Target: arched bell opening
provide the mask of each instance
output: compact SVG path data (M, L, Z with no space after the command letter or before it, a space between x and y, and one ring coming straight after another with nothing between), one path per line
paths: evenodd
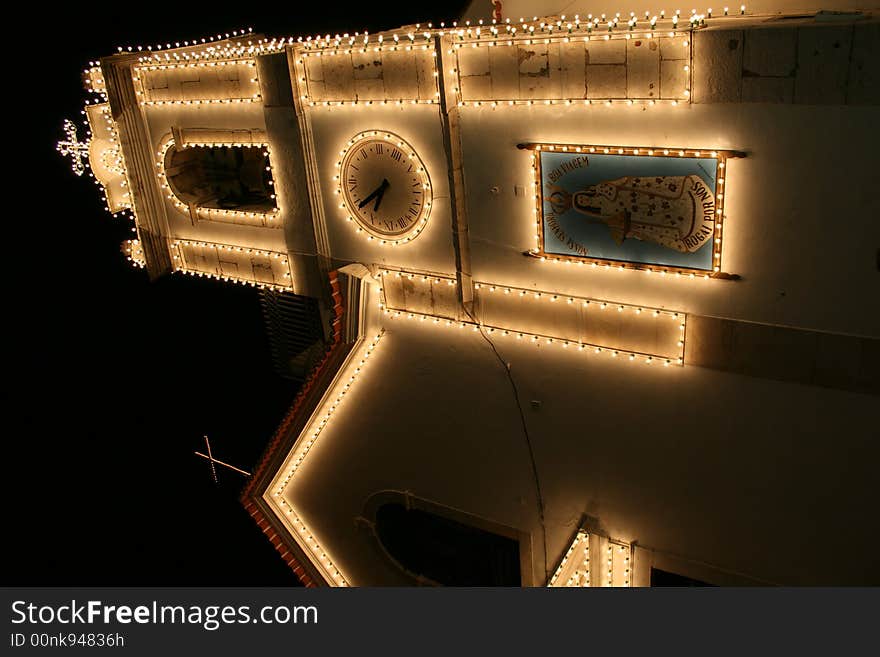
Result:
M173 194L185 204L202 208L248 212L271 212L277 207L271 182L268 153L262 147L248 147L233 145L216 145L212 146L188 146L181 148L173 146L166 151L164 165L167 182Z

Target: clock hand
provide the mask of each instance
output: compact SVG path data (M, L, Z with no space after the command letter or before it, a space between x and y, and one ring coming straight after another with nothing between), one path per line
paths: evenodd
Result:
M387 179L383 179L382 184L378 187L357 205L359 209L363 208L368 203L377 196L384 192L384 190L388 185Z
M358 204L358 208L361 209L374 198L378 195L379 191L378 188L370 194Z
M379 194L374 205L373 211L377 212L380 204L384 196L385 189L391 185L388 183L387 179L383 179L383 182L379 190Z

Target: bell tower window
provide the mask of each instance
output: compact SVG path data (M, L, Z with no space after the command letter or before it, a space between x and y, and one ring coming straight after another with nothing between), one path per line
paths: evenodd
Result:
M186 205L209 209L264 213L274 211L276 207L270 172L268 153L261 147L234 145L191 146L187 145L181 148L173 146L167 149L164 162L165 176L172 193Z

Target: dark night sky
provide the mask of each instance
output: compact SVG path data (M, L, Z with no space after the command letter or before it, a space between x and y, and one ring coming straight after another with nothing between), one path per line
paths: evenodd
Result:
M115 47L189 39L245 27L279 36L391 28L410 22L452 20L463 10L464 1L444 2L433 10L420 3L405 4L338 2L306 10L260 6L250 11L217 11L206 19L204 5L176 4L171 21L168 11L119 12L120 3L100 1L81 9L24 18L14 41L20 57L16 69L7 69L7 84L18 90L20 116L7 114L17 106L7 98L6 183L13 210L6 213L4 297L3 462L5 497L3 585L294 585L297 581L237 502L243 478L221 471L220 487L213 484L207 464L192 454L208 433L217 456L250 470L296 393L295 386L273 374L257 294L249 288L176 276L149 283L144 272L130 268L118 248L131 235L128 221L114 220L102 207L99 190L86 176L78 179L54 149L64 117L79 120L84 97L79 74L89 61L116 51Z

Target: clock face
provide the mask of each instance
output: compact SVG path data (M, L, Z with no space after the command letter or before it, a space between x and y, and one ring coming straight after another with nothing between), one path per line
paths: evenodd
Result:
M350 142L339 165L339 183L345 209L350 218L358 223L359 230L383 241L404 242L415 238L427 222L432 201L430 180L424 165L412 147L398 136L383 131L368 131L355 136Z

